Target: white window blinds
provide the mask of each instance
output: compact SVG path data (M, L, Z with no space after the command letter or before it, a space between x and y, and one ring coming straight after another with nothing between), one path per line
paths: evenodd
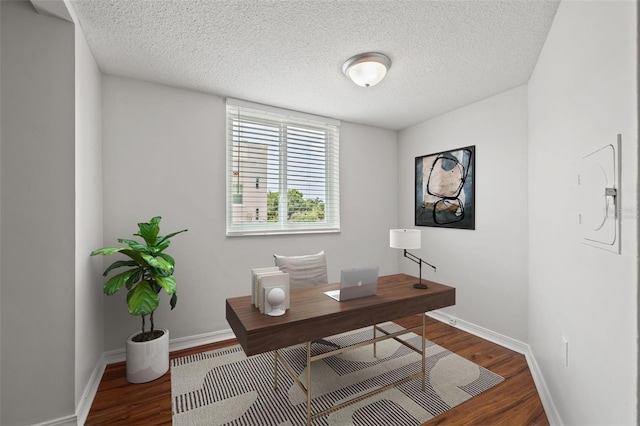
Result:
M227 236L289 233L336 232L340 231L339 208L339 121L235 100L227 99Z

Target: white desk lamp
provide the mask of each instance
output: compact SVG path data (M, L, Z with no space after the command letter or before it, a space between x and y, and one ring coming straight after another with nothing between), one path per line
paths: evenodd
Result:
M404 249L404 257L408 258L419 265L419 282L414 284L413 287L420 289L427 289L428 287L426 284L422 283L421 274L421 269L423 263L433 268L434 272L436 271L436 267L424 261L411 253L407 252L407 249L417 249L421 248L421 230L394 229L390 229L390 248Z

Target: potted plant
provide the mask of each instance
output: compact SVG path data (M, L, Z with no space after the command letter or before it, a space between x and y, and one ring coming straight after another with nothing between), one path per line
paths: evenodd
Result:
M141 237L145 242L127 239L118 239L125 247L105 247L93 251L90 256L120 253L130 258L126 260L117 260L106 269L103 276L107 276L112 271L124 267L129 269L112 276L104 285L104 294L113 295L122 288L126 287L128 310L131 315L140 316L142 320L142 329L128 337L126 349L126 362L127 380L132 383L142 383L154 380L165 374L169 367L169 335L166 329L155 330L153 315L159 304L161 289L171 296L170 305L173 311L177 302L177 284L173 275L175 264L174 258L163 252L170 246L170 238L188 230L186 229L163 236L159 236L161 216L152 218L148 223L138 223L139 232L132 235ZM148 315L150 326L147 331L146 321Z

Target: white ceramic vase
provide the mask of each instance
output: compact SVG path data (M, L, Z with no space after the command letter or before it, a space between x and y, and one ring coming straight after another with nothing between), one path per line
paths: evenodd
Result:
M152 381L164 375L169 370L169 331L166 329L158 329L164 332L162 336L153 340L141 342L136 342L131 339L140 333L139 331L128 337L126 344L126 376L129 383L143 383Z

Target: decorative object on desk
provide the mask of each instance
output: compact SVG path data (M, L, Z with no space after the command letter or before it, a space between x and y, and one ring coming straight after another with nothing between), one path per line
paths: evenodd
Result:
M249 357L245 356L240 345L171 360L172 421L174 426L238 424L255 425L306 424L306 398L296 382L280 367L278 392L273 391L273 353L269 352ZM474 397L503 381L502 377L427 340L426 345L427 392L421 392L421 378L413 380L319 418L312 424L331 425L375 424L389 426L400 426L421 424ZM312 401L314 410L331 407L346 399L395 381L398 375L405 376L422 370L422 356L392 339L377 343L377 357L373 357L372 348L367 346L348 352L316 361L313 368L320 373L312 375L313 388L322 389ZM295 369L301 381L305 383L306 350L304 346L293 346L281 352ZM331 337L339 346L349 346L373 337L372 328L368 327ZM411 333L402 338L408 344L421 349L421 336ZM381 325L392 333L403 329L394 322ZM313 347L314 354L326 352L328 348L318 345ZM229 386L229 377L233 377L233 386Z
M275 267L253 268L251 271L251 279L252 277L251 285L251 289L252 303L257 307L259 306L257 300L258 280L261 275L266 274L278 273L282 273L279 268L274 266Z
M270 308L266 301L267 289L279 287L284 291L285 297L281 308L285 310L290 308L289 293L289 274L281 271L278 267L272 267L270 268L256 268L252 269L252 302L255 307L259 309L260 313L266 313Z
M286 285L286 292L287 296L286 301L286 309L289 308L288 294L289 284L289 275L281 270L277 267L268 267L264 268L256 268L252 269L252 302L255 307L259 309L261 313L264 313L264 286Z
M421 226L442 227L475 230L475 146L466 147L427 155L415 158L415 226Z
M277 287L281 289L284 293L284 299L282 303L282 309L286 310L290 307L289 290L289 274L287 273L280 272L280 274L267 275L260 277L258 285L260 294L259 299L259 308L261 313L267 313L271 307L266 301L266 296L268 295L268 291Z
M408 252L407 249L417 249L421 248L421 230L396 229L390 229L390 248L404 249L404 257L408 258L419 265L419 282L414 284L413 287L421 289L426 289L429 287L424 283L422 282L421 273L421 269L423 263L433 268L434 272L436 271L436 267Z
M284 308L286 306L285 302L286 298L286 294L284 286L271 286L264 288L264 297L265 301L264 308L264 313L270 316L279 316L284 315L286 311Z
M101 255L124 254L130 260L117 260L106 269L103 275L107 276L113 270L122 267L130 267L130 269L112 276L103 286L104 294L113 295L124 286L128 290L127 297L128 310L131 315L140 316L142 320L142 331L132 334L127 341L126 350L126 364L127 380L132 383L141 383L154 380L165 374L169 368L168 330L155 328L153 316L159 304L159 292L164 289L170 297L170 308L174 309L177 302L177 284L173 275L175 267L175 259L164 252L169 246L171 237L186 231L186 229L163 236L159 236L161 216L152 218L148 223L138 223L139 230L134 236L142 237L144 243L135 240L118 239L119 242L128 246L116 248L108 247L94 250L90 256ZM145 320L148 315L150 320L150 330L146 330Z

